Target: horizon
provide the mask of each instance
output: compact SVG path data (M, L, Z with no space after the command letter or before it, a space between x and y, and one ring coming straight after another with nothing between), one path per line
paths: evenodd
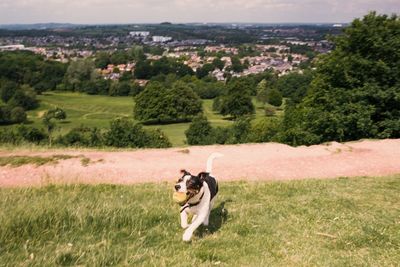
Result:
M102 26L125 25L160 25L164 23L169 23L173 25L230 25L234 24L243 25L318 25L341 24L348 24L352 21L340 21L318 22L311 21L307 22L247 22L237 22L233 21L219 22L174 22L170 21L154 22L132 22L120 23L116 22L116 23L112 22L96 23L84 23L62 22L56 22L50 21L48 22L21 23L0 23L0 26L25 25L56 25L87 26Z
M175 24L204 23L215 24L219 23L278 24L282 23L301 24L347 23L358 17L362 16L373 10L381 14L400 14L400 1L390 0L371 0L365 1L357 0L353 1L341 0L305 0L299 1L289 0L205 0L201 2L194 0L173 0L169 1L155 0L118 0L111 2L103 0L4 0L0 4L0 25L31 24L65 23L86 25L127 24L155 24L165 21L170 21Z

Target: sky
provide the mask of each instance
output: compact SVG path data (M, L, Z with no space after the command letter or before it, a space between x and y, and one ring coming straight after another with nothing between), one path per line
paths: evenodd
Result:
M375 10L379 13L393 14L392 13L400 14L400 0L0 0L0 24L19 24L55 22L64 23L97 24L122 23L158 23L167 21L175 23L194 22L249 22L272 23L294 22L305 23L321 23L326 22L330 23L349 22L357 17L361 17L370 11Z

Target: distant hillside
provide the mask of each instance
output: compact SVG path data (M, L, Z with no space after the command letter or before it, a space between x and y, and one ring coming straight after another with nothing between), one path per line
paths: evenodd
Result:
M39 30L50 29L69 28L74 28L82 25L73 24L69 23L39 23L35 24L6 24L0 25L0 29L15 30Z

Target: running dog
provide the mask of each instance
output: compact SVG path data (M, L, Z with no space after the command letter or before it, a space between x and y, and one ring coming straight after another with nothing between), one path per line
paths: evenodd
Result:
M210 213L215 200L215 198L218 192L218 183L211 173L212 169L213 160L224 155L217 153L213 153L208 158L207 163L206 172L202 172L195 176L185 170L181 170L182 176L175 185L175 194L184 196L181 200L177 201L181 206L180 210L181 226L185 231L183 235L183 241L189 242L191 239L194 231L202 224L208 227ZM190 225L188 222L188 215L190 212L193 216Z

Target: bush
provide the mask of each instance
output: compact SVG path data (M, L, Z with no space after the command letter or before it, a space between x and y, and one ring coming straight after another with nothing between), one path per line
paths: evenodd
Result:
M104 139L99 129L95 128L86 127L80 126L82 127L75 128L71 130L66 134L58 138L55 142L58 144L65 146L69 146L90 147L100 147L104 145Z
M186 137L188 145L208 145L212 144L216 141L215 140L213 136L213 130L210 124L205 116L201 115L194 118L188 129L185 132Z
M145 130L146 136L147 136L146 143L145 147L152 148L164 148L171 147L172 145L169 140L165 133L163 132L159 129L154 129L156 130Z
M252 124L251 130L248 136L248 141L250 142L254 142L258 143L263 142L267 142L276 141L277 139L277 134L279 133L280 129L280 121L277 119L272 119L266 118L262 120L253 125Z
M20 143L21 142L21 138L11 129L10 128L6 128L4 129L0 129L0 144L9 144L16 145Z
M225 144L227 143L230 136L230 128L226 127L220 127L220 126L213 129L213 132L215 143L220 144Z
M250 132L251 128L251 122L249 117L242 117L235 121L234 124L230 127L229 132L229 137L227 141L227 143L231 144L235 144L244 143L248 142L248 136Z
M24 85L20 88L21 89L16 90L13 96L9 101L7 104L12 107L18 107L18 106L23 108L26 110L30 110L36 108L38 105L38 101L36 98L36 93L31 87Z
M26 121L27 117L27 115L25 111L22 107L15 107L11 110L10 117L11 122L16 123L21 123Z
M21 138L24 141L31 143L39 144L47 140L48 138L47 134L45 133L43 129L39 129L34 127L29 127L22 125L17 128L17 136Z
M129 81L118 81L120 82L115 82L110 86L109 93L110 96L126 96L130 94L131 90L131 86Z
M159 130L155 131L146 131L141 124L136 123L132 120L125 118L120 118L111 122L110 128L105 137L105 144L109 146L118 147L142 148L147 147L161 148L170 147L171 145L169 141L165 135Z
M43 130L34 127L30 127L23 125L21 125L15 129L9 128L1 129L0 132L0 143L5 144L9 144L16 145L20 144L24 142L29 143L39 144L47 140L47 136Z

